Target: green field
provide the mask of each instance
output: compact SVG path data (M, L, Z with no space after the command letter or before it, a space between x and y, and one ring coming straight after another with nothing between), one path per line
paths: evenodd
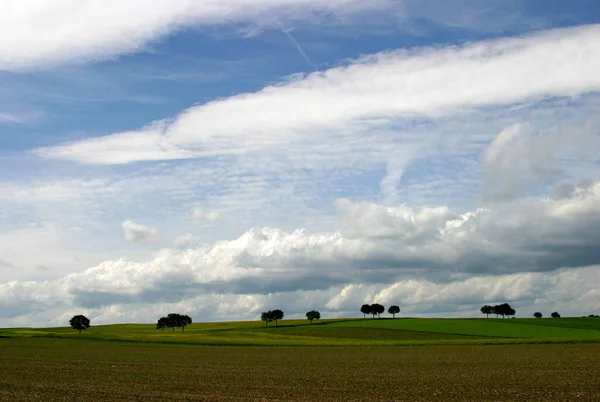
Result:
M600 319L594 318L531 319L430 319L403 318L399 319L360 319L322 320L311 325L305 320L282 320L278 326L270 325L267 329L260 321L236 322L196 323L188 326L185 331L158 331L152 324L141 324L94 326L80 335L69 328L34 328L0 329L0 337L65 337L83 340L125 341L159 343L177 343L207 345L258 346L370 346L487 344L564 343L600 343Z

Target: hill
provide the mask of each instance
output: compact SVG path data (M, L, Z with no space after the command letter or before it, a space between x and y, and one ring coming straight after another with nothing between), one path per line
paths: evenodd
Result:
M214 345L277 346L371 346L464 344L575 343L600 343L600 319L592 318L534 319L437 319L399 318L395 319L343 319L323 320L310 324L305 320L282 320L278 326L270 325L267 329L260 321L201 323L195 323L187 327L185 331L157 330L153 324L130 324L94 326L80 335L69 327L55 328L28 328L0 329L0 337L31 337L66 338L83 340L90 339L112 341Z

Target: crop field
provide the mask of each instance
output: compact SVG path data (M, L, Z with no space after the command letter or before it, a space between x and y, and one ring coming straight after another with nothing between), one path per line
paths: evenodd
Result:
M600 343L600 318L527 319L422 319L404 318L400 319L362 319L324 320L310 325L306 320L281 320L278 326L271 325L267 328L259 321L247 322L196 323L187 327L184 332L178 329L174 332L157 330L153 324L141 324L94 326L80 335L70 328L14 329L0 329L0 337L53 337L111 341L208 345L253 346L386 346L431 345L523 344L558 343Z
M448 401L509 400L514 401L541 400L571 400L590 401L600 399L600 345L596 344L385 347L251 347L174 345L68 339L19 337L0 339L0 400L15 401L79 400L100 401L200 400L209 401L254 401L277 400L316 401L375 401L379 400Z

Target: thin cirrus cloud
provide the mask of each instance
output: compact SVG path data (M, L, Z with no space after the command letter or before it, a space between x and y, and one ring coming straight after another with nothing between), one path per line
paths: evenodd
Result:
M279 147L289 143L314 142L324 133L341 138L370 129L387 126L397 120L413 116L437 117L481 107L496 106L562 96L574 96L600 90L600 49L597 45L600 35L600 24L545 31L529 36L472 43L461 46L426 48L379 53L355 60L347 65L304 76L291 77L288 81L267 87L258 92L242 94L187 109L170 122L155 122L140 130L113 134L61 145L35 149L34 153L43 157L92 164L121 164L148 160L181 159L220 154L238 154Z
M34 0L29 1L7 0L3 4L0 20L0 70L18 71L64 64L95 61L144 50L151 43L181 29L197 26L210 26L240 24L263 25L273 25L279 18L298 19L313 18L317 15L340 16L384 8L394 4L395 0L372 0L366 3L358 0L331 0L326 2L318 0L210 0L197 1L177 0L155 0L151 2L136 0L123 1L109 0L101 2L60 0L56 1Z

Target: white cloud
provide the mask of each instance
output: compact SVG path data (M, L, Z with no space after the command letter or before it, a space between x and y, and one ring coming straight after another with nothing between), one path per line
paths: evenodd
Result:
M212 27L232 24L271 25L280 18L301 19L335 15L339 17L367 10L379 9L394 4L392 0L373 0L367 3L356 0L332 0L325 2L317 0L208 0L197 1L177 0L155 0L149 3L141 0L107 0L102 2L58 0L50 2L43 0L5 0L0 18L0 37L4 38L0 44L0 70L17 71L40 67L99 60L144 50L152 43L175 31L194 26L208 26Z
M564 290L556 282L546 283L544 278L561 278L563 274L552 274L558 269L577 277L577 268L597 266L600 262L596 241L600 233L600 181L573 192L569 198L539 200L503 205L459 215L444 207L412 209L405 206L387 207L364 203L355 204L341 200L339 206L344 211L339 230L312 234L303 229L289 233L273 228L253 229L236 239L183 250L163 250L146 263L124 260L106 261L95 267L48 282L11 282L1 285L0 298L8 303L5 314L20 315L25 311L46 308L47 300L64 299L66 305L95 309L116 305L137 305L145 303L178 303L195 297L199 293L218 295L272 295L293 292L323 292L330 298L321 300L325 308L345 310L352 303L377 299L387 302L399 299L404 304L419 306L415 311L426 312L440 311L451 302L473 304L491 300L531 300L551 304L552 296L547 290L549 286L575 309L575 301L584 296L591 306L600 302L592 290L581 293L565 285ZM136 236L146 236L150 229L136 225ZM18 306L8 300L19 292ZM333 295L330 289L346 289Z
M192 216L194 219L213 223L219 219L219 214L217 213L219 212L206 210L205 208L199 207L194 207L192 210Z
M137 242L147 240L151 238L157 234L156 228L148 227L134 222L130 220L126 220L122 225L123 230L125 239L130 242Z
M200 239L198 237L191 234L186 234L181 236L180 236L175 239L174 244L176 247L185 249L198 247L201 243Z
M583 127L559 127L544 133L536 132L533 125L524 123L517 123L501 131L484 152L483 159L485 173L482 191L485 199L492 200L516 198L535 186L560 177L565 174L564 164L570 160L576 160L580 163L588 157L597 158L596 149L600 149L600 130L591 125Z
M136 161L248 153L318 142L326 132L328 139L340 142L366 132L389 133L390 124L406 117L423 115L433 117L468 111L479 106L504 105L561 96L573 96L599 90L600 52L596 44L600 35L600 24L547 31L525 37L473 43L460 47L414 49L375 54L354 61L350 64L267 87L256 93L242 94L190 108L170 122L155 123L148 129L115 134L58 146L36 149L35 153L41 156L94 164L116 164ZM393 167L389 181L394 182L400 171Z

